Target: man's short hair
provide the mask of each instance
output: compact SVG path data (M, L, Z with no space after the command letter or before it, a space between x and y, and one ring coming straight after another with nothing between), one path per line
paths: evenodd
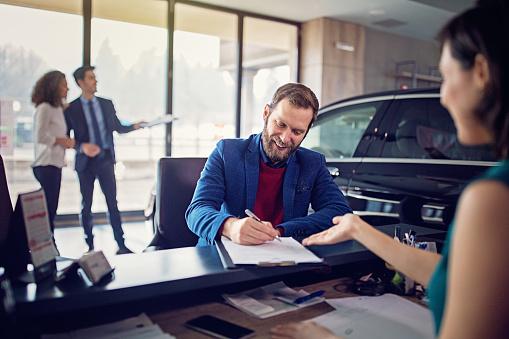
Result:
M73 74L75 80L79 87L78 80L84 80L85 76L85 73L90 70L92 70L92 72L95 68L94 66L87 65L77 68Z
M297 107L307 109L311 107L313 111L313 116L310 125L316 120L318 114L319 104L318 100L316 96L313 91L304 85L299 83L288 83L278 88L274 94L270 104L269 105L269 112L272 112L277 106L282 99L287 99L289 103Z

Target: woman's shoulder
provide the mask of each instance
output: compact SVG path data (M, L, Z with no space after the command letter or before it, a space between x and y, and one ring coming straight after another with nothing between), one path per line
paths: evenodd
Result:
M509 172L505 171L493 171L493 173L484 176L470 183L462 193L460 203L473 209L480 209L485 212L489 213L502 210L506 210L509 203Z
M62 111L62 107L58 106L58 107L53 106L47 102L43 102L36 107L36 113L39 112L47 112L58 111Z
M491 180L499 182L509 187L509 160L505 160L498 165L493 167L486 171L477 178L473 183L477 181Z

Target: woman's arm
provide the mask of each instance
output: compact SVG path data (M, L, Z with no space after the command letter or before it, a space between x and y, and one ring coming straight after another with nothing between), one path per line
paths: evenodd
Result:
M73 148L75 145L75 140L71 138L68 137L60 138L57 137L55 140L54 145L61 145L65 147L66 148Z
M35 119L35 132L37 144L38 143L49 145L61 145L67 148L73 148L75 144L75 140L68 137L57 137L50 133L49 125L50 125L51 116L53 113L50 109L50 104L44 103L37 106L36 110Z
M356 240L361 243L378 256L393 266L399 271L425 286L427 286L437 264L441 256L438 254L419 249L397 242L392 238L370 226L358 216L353 214L345 214L347 215L335 217L333 221L336 225L325 231L314 235L302 241L304 245L310 245L331 244L348 240Z
M447 296L440 334L439 338L509 338L509 327L507 323L507 316L509 312L509 289L507 288L509 279L509 266L507 262L509 258L509 188L499 182L493 181L480 181L471 185L463 192L458 205L455 224L454 236L451 242L447 291Z
M49 125L51 117L50 105L46 103L42 103L36 107L36 112L34 117L35 121L35 138L37 143L49 145L55 145L56 137L49 132Z

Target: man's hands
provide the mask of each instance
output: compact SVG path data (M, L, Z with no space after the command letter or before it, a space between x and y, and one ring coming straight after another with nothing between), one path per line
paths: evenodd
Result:
M261 244L267 241L273 241L280 234L278 230L274 229L271 223L262 221L262 222L257 221L250 217L248 217L241 219L230 217L224 222L222 235L226 236L234 242L243 245L256 245Z
M96 145L92 143L82 143L81 147L84 154L90 157L94 157L98 155L100 153L101 149Z
M144 121L140 121L140 122L133 124L134 129L137 130L145 127L142 126L148 122ZM141 123L141 127L140 125Z

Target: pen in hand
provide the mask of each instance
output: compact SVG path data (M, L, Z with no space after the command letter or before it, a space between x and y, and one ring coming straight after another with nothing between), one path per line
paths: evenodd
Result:
M251 210L247 209L245 209L245 213L250 217L259 222L261 222L261 221ZM279 236L276 236L276 239L281 242L281 238L280 240Z

